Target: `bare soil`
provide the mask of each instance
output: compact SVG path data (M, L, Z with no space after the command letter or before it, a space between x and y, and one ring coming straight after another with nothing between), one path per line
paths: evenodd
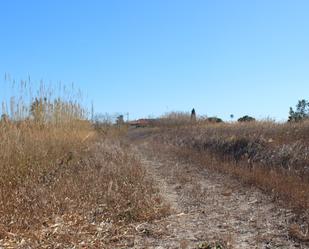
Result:
M291 228L299 216L293 213L290 209L285 207L271 196L254 187L246 185L237 180L221 174L210 171L200 165L195 165L189 160L182 160L169 151L169 146L157 145L143 133L136 133L131 136L130 143L134 143L135 149L148 173L156 182L165 201L169 203L172 209L171 215L165 218L148 223L137 224L135 229L138 234L135 238L132 247L137 248L214 248L309 248L308 242L301 239L306 237L306 227L297 226L297 236L291 232Z

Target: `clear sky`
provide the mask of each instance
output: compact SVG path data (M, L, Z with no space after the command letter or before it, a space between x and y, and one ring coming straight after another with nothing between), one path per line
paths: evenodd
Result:
M0 74L10 73L15 79L25 79L29 75L35 80L43 79L48 82L74 82L94 103L96 112L129 112L131 118L155 116L171 111L190 111L194 106L198 114L216 115L227 120L232 112L236 118L247 113L258 118L271 117L281 120L287 117L290 106L294 106L299 98L309 98L309 0L303 0L153 0L96 0L26 0L1 0L0 5Z

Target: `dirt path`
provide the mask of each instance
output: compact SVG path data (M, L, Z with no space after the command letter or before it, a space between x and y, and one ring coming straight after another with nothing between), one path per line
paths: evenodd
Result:
M136 146L136 152L140 157L149 174L155 179L165 200L170 203L173 211L170 216L152 223L139 224L136 228L139 234L135 240L135 248L206 248L209 243L217 244L217 248L263 248L267 249L274 248L309 248L309 246L293 240L289 237L288 227L293 215L290 210L278 207L271 198L255 188L244 186L237 181L221 175L209 172L205 169L183 162L167 153L158 152L149 142L144 141Z

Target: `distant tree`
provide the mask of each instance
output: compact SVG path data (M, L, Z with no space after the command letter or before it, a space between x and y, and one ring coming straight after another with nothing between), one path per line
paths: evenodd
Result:
M250 116L246 115L238 119L238 122L250 122L255 121L255 118L254 118Z
M231 121L234 117L234 114L230 114Z
M103 126L111 126L113 122L113 119L111 115L107 113L103 114L102 113L98 113L94 115L94 122L96 125Z
M5 123L7 123L9 120L9 116L6 114L2 114L1 117L1 121Z
M122 115L120 115L118 116L116 121L117 125L121 125L124 124L124 116Z
M224 121L220 118L216 117L210 117L205 120L212 123L221 123Z
M288 121L291 122L296 122L304 120L309 118L309 103L307 100L303 99L301 100L299 100L296 106L296 110L295 112L291 106L290 108Z
M194 108L193 108L191 112L191 121L195 122L196 120L196 112Z

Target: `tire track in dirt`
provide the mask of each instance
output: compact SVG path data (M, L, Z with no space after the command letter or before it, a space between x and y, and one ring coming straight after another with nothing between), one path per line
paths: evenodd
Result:
M188 163L182 162L177 158L157 150L147 140L136 144L135 150L149 174L156 181L162 196L172 207L172 214L166 218L149 223L139 224L136 229L139 234L135 239L134 248L207 248L206 244L213 243L221 244L221 248L261 248L265 249L276 248L309 248L309 246L291 239L288 232L289 222L294 215L290 210L278 207L271 198L256 188L245 186L235 180L223 175L212 173Z

